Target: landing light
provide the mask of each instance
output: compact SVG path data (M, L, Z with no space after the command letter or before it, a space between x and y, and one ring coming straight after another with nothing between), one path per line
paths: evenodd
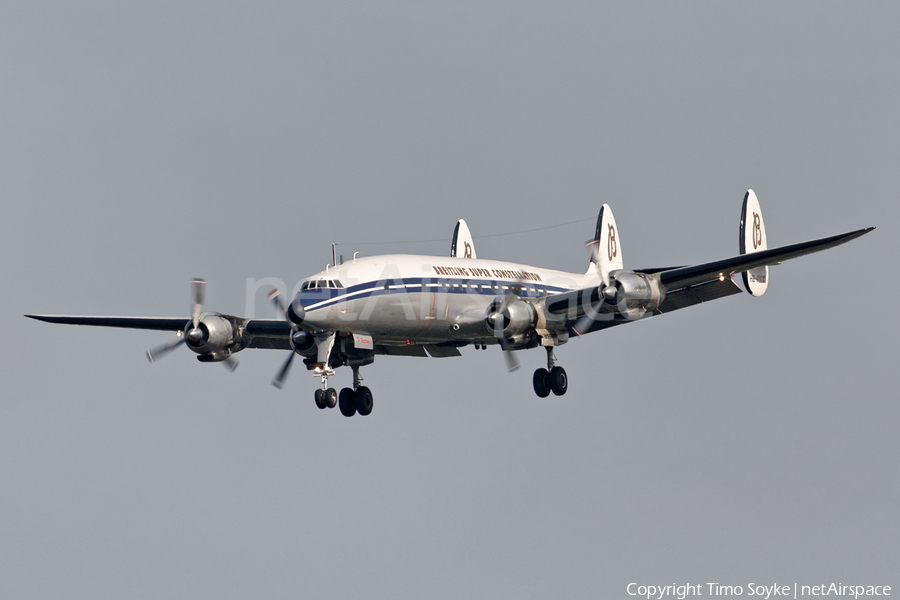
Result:
M179 338L183 336L183 331L180 330L176 332L176 337L180 337Z
M719 275L719 279L720 281L724 281L725 277L724 278L724 274L720 273Z

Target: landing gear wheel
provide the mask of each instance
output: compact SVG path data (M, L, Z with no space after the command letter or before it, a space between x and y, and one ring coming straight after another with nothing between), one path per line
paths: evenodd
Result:
M354 395L355 397L355 404L356 410L360 415L365 416L369 415L372 411L373 407L373 396L369 388L365 386L360 386L356 391Z
M318 408L322 409L326 408L326 400L325 396L326 394L325 390L321 389L317 389L315 392L315 403Z
M541 398L549 396L551 389L551 384L550 373L545 368L539 368L534 372L533 379L533 385L536 395Z
M325 402L325 406L328 408L333 408L336 406L338 398L338 392L333 388L328 388L325 392L324 398Z
M340 392L338 398L338 402L340 406L355 406L354 392L352 388L343 388ZM342 414L344 409L342 407Z
M357 410L355 399L355 395L351 389L346 388L341 391L339 398L338 405L341 413L346 417L351 417L356 414Z
M550 386L554 395L561 396L566 393L568 384L567 375L565 371L562 367L556 366L549 371Z

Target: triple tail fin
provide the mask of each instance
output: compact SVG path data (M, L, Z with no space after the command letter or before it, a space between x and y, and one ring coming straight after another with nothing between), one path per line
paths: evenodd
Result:
M460 219L455 228L451 245L450 257L470 258L474 259L476 256L473 240L466 223L463 219Z
M615 220L611 208L605 203L601 208L598 217L594 239L589 241L587 245L591 253L591 259L586 275L599 275L605 284L609 284L609 274L613 271L624 269L621 245Z
M741 255L750 254L768 249L767 244L766 232L758 199L754 191L750 188L746 193L743 203L740 224L739 247ZM768 283L768 266L762 266L742 272L745 289L753 296L760 296L765 293Z

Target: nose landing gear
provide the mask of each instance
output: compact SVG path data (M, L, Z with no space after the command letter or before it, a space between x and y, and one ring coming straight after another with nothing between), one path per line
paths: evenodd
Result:
M535 371L533 377L533 384L534 390L537 396L543 398L547 397L551 392L557 396L561 396L565 394L567 390L568 384L567 374L563 368L555 365L556 360L554 355L552 346L547 346L547 369L541 368Z

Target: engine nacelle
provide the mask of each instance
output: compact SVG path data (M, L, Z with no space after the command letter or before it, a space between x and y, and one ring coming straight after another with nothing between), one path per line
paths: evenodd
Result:
M290 342L293 350L301 354L311 349L315 344L315 337L307 331L298 329L291 334Z
M232 348L235 342L235 328L230 320L220 315L208 314L201 318L196 329L190 328L185 332L186 344L190 349L198 354L209 357L206 361L217 361L224 360L230 356Z
M631 272L620 272L615 275L614 284L616 288L615 301L615 311L627 319L639 319L648 311L656 310L661 302L665 299L665 291L659 282L658 278L651 275L639 274Z
M525 334L534 328L537 318L537 314L532 304L520 299L512 299L504 305L500 302L493 303L489 308L485 323L490 334L497 335L501 332L504 337L508 339Z

